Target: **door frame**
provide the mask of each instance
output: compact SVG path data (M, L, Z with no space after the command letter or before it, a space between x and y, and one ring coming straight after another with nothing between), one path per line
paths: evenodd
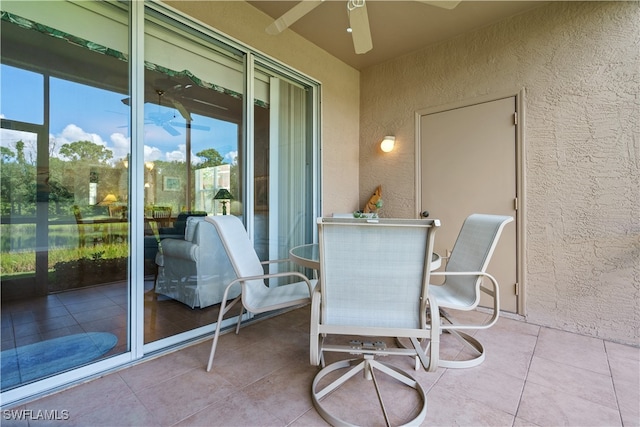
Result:
M515 97L516 103L516 196L517 201L516 214L516 267L517 291L516 295L517 315L526 316L526 294L524 260L526 244L526 201L525 182L526 178L525 157L525 119L526 89L522 88L441 105L416 110L414 117L415 123L415 200L415 217L420 219L420 209L422 205L421 142L421 117L426 115L433 114L499 100L501 99Z

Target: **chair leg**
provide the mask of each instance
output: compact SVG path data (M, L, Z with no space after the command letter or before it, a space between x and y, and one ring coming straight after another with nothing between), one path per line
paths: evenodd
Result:
M209 358L207 366L207 373L211 371L217 345L220 333L222 321L224 316L241 298L241 296L239 296L232 301L229 305L226 305L226 300L227 292L225 291L221 305L215 332L213 340Z
M407 386L416 390L422 401L422 406L418 415L413 419L406 423L406 425L418 425L425 419L427 407L426 392L416 379L409 374L394 366L374 360L373 355L365 354L363 360L353 367L351 363L357 359L346 360L342 360L329 365L318 372L313 381L312 388L312 399L315 407L319 414L330 424L336 426L340 426L353 425L341 419L328 412L321 402L321 400L346 382L360 372L364 374L366 379L371 379L374 385L385 419L386 426L390 426L390 422L385 404L383 400L375 373L376 370L388 375ZM346 368L350 368L339 377L335 379L329 384L318 390L318 385L324 377L335 371Z
M236 335L239 334L242 318L244 311L244 306L242 306L241 309L235 331Z
M440 359L439 363L441 367L452 368L468 368L480 365L485 359L485 351L483 345L477 340L471 336L465 333L453 330L449 330L447 331L463 342L466 347L475 351L478 355L472 359L460 360L450 360Z
M447 332L456 338L463 344L465 348L471 350L478 355L470 359L462 360L449 360L441 359L439 363L443 367L456 369L461 368L468 368L480 365L485 359L485 351L483 345L477 340L468 334L455 329L448 328L449 325L442 325L441 329L443 332ZM448 321L450 325L455 327L456 323L451 319L446 311L440 308L439 313L441 317Z

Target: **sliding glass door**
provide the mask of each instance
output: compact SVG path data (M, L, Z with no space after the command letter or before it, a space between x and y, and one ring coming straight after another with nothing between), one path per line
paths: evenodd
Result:
M130 150L130 141L126 125L127 117L120 100L128 96L127 27L128 9L105 4L76 5L65 2L9 2L2 2L1 126L0 135L2 186L0 198L1 285L2 307L2 392L6 391L129 351L129 286L127 275L130 250L128 235L128 170L124 162ZM52 17L60 14L75 18L61 21ZM83 22L87 26L79 27L72 22Z
M2 1L2 30L0 118L1 181L0 210L2 365L2 397L4 403L74 381L214 331L220 301L198 297L226 285L215 272L208 272L196 257L186 258L173 270L165 264L166 247L198 244L188 225L214 215L236 215L245 225L260 259L287 258L290 247L313 241L318 204L318 83L158 3L91 1ZM129 42L143 34L144 56L129 52Z

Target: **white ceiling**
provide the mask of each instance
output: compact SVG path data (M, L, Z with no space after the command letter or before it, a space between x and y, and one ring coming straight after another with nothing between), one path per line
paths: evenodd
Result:
M361 55L355 55L350 34L346 30L348 23L346 0L327 0L292 25L290 29L297 33L346 63L360 70L422 48L478 29L545 4L548 1L464 1L451 11L415 1L367 0L367 7L373 42L373 50ZM275 19L294 6L299 1L282 1L254 0L247 2ZM265 37L279 37L270 35L265 33Z

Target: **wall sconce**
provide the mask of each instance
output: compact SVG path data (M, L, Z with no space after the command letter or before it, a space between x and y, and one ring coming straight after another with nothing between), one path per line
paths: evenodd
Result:
M380 145L381 150L386 153L390 152L394 149L395 143L395 136L385 136Z

